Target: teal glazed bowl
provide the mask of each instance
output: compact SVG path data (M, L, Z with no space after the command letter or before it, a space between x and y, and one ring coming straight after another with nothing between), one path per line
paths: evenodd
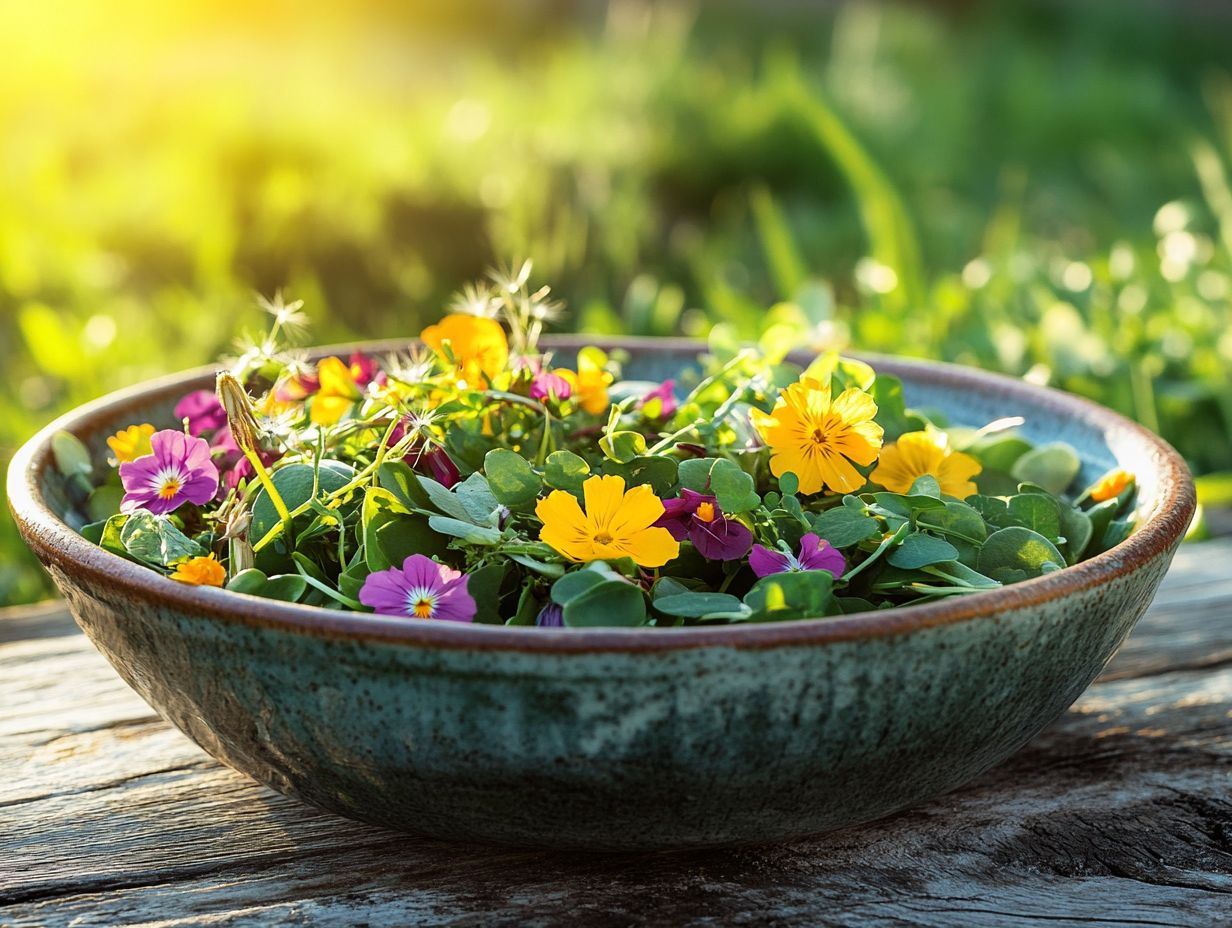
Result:
M8 496L20 530L62 592L81 627L129 685L212 756L277 790L346 816L443 839L590 849L657 849L783 841L874 819L958 787L1017 750L1068 707L1098 674L1148 606L1194 513L1195 495L1185 464L1168 445L1141 427L1090 402L1000 376L944 365L870 357L875 368L903 379L909 405L942 410L957 424L977 425L1019 414L1030 439L1067 441L1079 451L1087 480L1118 464L1138 475L1139 529L1121 545L1084 563L1002 589L930 604L833 618L742 626L666 629L548 629L405 621L299 606L172 582L89 544L63 521L66 503L50 453L52 434L66 428L104 461L106 436L134 422L173 423L172 406L186 391L212 385L211 370L174 376L103 398L56 421L19 451L9 471ZM632 379L663 379L692 364L701 347L688 341L624 340ZM580 343L558 338L552 346L565 357ZM360 348L385 352L405 344L381 343Z

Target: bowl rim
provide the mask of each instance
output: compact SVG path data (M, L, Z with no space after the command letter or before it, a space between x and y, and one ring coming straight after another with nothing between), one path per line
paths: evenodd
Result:
M718 626L554 629L450 622L422 622L271 600L235 592L174 582L88 542L50 509L39 490L39 476L51 463L51 438L57 431L89 435L91 422L122 415L125 409L202 386L218 367L206 366L139 383L79 406L48 424L19 449L9 466L7 486L8 503L22 537L44 564L53 564L78 579L155 604L244 625L285 630L311 636L385 642L427 648L532 652L639 652L714 647L751 649L888 637L1037 606L1110 581L1164 555L1181 540L1197 507L1194 486L1185 462L1170 445L1138 423L1086 399L1005 376L959 365L872 354L850 353L882 371L955 389L995 390L1063 416L1081 420L1106 434L1123 432L1157 470L1160 493L1153 512L1124 542L1094 557L1052 573L997 589L943 600L834 617ZM706 350L703 342L681 338L554 336L541 339L544 348L571 351L587 345L694 356ZM311 349L313 358L352 352L388 353L409 348L413 338L348 343Z

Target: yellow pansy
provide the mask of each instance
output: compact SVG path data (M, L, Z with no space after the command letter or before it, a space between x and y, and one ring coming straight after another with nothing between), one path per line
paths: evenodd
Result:
M609 407L608 388L613 381L613 375L606 369L607 355L596 347L587 347L580 350L578 354L577 372L561 369L554 371L568 382L571 388L571 397L584 412L593 415L600 415Z
M151 438L155 431L155 426L148 424L133 425L123 429L105 441L118 462L129 462L152 453Z
M537 504L536 513L542 523L540 539L568 559L584 563L628 557L642 567L660 567L679 555L679 544L667 529L653 525L665 513L663 504L648 485L637 485L626 492L624 479L618 476L592 476L582 484L585 512L572 494L561 490L555 490Z
M208 556L201 556L188 559L176 566L176 570L170 575L170 579L192 585L222 587L226 579L226 573L225 569L212 553Z
M883 428L873 420L878 408L869 394L857 388L849 388L832 400L830 382L804 377L781 393L772 412L752 411L752 422L771 451L770 469L777 478L789 472L798 477L800 493L809 495L827 488L846 494L862 487L866 480L852 464L866 466L876 461L883 437Z
M311 422L320 425L331 425L337 423L361 397L361 393L355 381L354 371L339 357L329 357L319 362L318 367L319 391L311 398Z
M981 465L972 456L949 449L946 433L936 431L917 431L903 434L897 441L882 450L877 468L872 472L870 480L894 493L907 493L916 479L929 474L937 480L943 495L964 499L979 492L972 479L982 471Z
M420 339L445 359L452 358L461 377L472 387L483 387L505 369L509 355L507 338L501 325L493 319L465 314L451 314L442 319L440 323L424 328Z

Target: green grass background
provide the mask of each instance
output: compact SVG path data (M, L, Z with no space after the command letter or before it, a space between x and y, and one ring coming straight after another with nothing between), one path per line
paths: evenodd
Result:
M1023 375L1095 398L1165 434L1202 474L1232 471L1232 195L1228 177L1232 144L1232 20L1217 4L1082 0L1066 2L604 4L541 0L486 4L420 0L393 13L377 2L319 6L224 3L64 2L0 6L0 405L0 462L53 415L113 388L213 358L258 317L253 294L282 288L307 302L315 341L413 334L438 315L449 294L496 262L526 255L571 309L559 327L584 331L705 335L716 324L748 339L784 320L866 350L939 358ZM0 519L0 605L45 596L48 586L4 514Z

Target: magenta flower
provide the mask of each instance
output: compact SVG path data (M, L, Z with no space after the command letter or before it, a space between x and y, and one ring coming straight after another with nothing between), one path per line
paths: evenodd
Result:
M368 574L359 594L359 601L379 614L422 619L435 619L463 622L472 622L477 610L476 603L467 590L469 576L416 553L405 559L400 569L396 567Z
M164 514L174 511L187 502L200 505L210 502L219 490L219 473L211 458L210 448L205 440L174 430L161 430L151 437L152 453L120 465L120 475L126 493L119 509L123 512L145 509L155 514Z
M659 386L645 394L638 403L638 408L642 409L649 418L656 419L666 419L674 415L679 405L675 397L674 390L675 382L673 378L665 381Z
M349 358L348 365L356 385L361 389L374 382L379 382L383 380L383 372L381 372L375 359L356 350Z
M570 382L560 375L550 371L540 370L533 375L529 393L531 397L541 402L548 400L563 400L571 397L572 389Z
M218 430L227 424L226 413L214 392L206 390L198 390L185 395L174 408L174 414L179 421L188 420L188 430L192 436L199 436L205 432Z
M221 456L219 463L221 477L226 489L235 489L241 481L252 477L255 473L252 465L235 441L229 426L225 426L213 436L211 447L212 454ZM257 454L263 465L267 467L276 462L281 456L279 452L258 449Z
M404 459L414 469L421 472L425 471L440 484L447 488L451 488L461 480L460 472L457 466L442 448L421 443L410 449Z
M705 559L728 561L743 558L750 548L753 537L749 528L737 520L724 517L714 498L685 488L681 490L680 498L663 500L664 514L655 522L655 526L666 528L677 541L690 540Z
M759 578L780 572L826 570L837 579L846 571L846 560L839 551L812 532L802 536L799 556L780 551L771 550L759 544L754 545L749 560L750 567Z

